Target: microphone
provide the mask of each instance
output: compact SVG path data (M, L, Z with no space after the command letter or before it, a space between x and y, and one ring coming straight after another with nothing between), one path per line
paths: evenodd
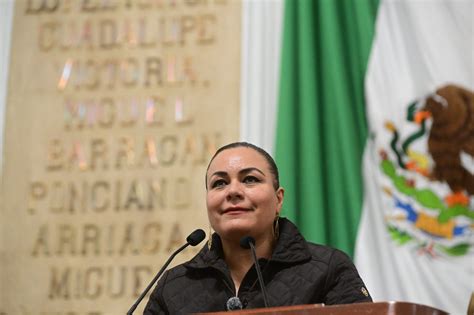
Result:
M253 237L249 236L244 236L240 241L240 246L243 248L252 250L251 251L253 260L256 268L257 274L258 279L262 293L265 307L268 308L268 300L266 290L261 272L259 264L257 259L255 247L255 240Z
M127 315L132 315L135 310L141 301L145 296L154 284L159 278L171 262L175 256L183 250L189 245L194 246L198 245L206 236L205 232L201 229L197 229L191 233L186 239L186 243L175 251L169 258L157 274L132 306L127 313Z
M226 301L226 306L228 311L237 310L239 310L243 308L242 302L240 301L239 297L236 296L234 297L229 298L227 302Z

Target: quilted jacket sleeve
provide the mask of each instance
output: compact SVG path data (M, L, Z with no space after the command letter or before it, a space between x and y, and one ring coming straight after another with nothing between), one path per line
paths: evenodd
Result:
M164 302L164 300L162 294L163 287L167 274L166 272L165 274L153 291L151 294L147 304L144 310L143 315L162 315L169 314L169 313Z
M339 304L345 304L357 302L372 302L370 295L350 258L344 253L342 251L336 250L332 255L329 265L330 269L327 276L326 283L326 297L324 303L328 305Z

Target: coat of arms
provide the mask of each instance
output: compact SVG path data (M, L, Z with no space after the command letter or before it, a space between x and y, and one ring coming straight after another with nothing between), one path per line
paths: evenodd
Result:
M447 85L438 89L433 93L407 106L407 121L400 127L389 121L384 125L389 140L386 146L380 150L381 161L380 168L384 176L382 185L386 207L385 212L386 224L392 239L402 245L411 243L415 245L420 254L427 253L433 257L444 256L463 256L472 251L474 223L474 93L462 87L451 85Z

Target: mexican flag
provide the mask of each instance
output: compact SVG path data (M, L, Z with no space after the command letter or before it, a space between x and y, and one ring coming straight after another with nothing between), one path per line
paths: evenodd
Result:
M474 285L474 90L474 2L469 0L313 1L289 1L285 3L275 155L281 171L281 181L286 190L283 214L295 222L309 240L337 247L354 257L358 269L374 299L378 301L407 301L436 307L454 314L465 314Z

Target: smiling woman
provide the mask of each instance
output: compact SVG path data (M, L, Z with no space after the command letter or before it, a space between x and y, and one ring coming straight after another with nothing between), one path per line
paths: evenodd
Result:
M268 306L280 306L304 304L338 304L371 301L368 291L348 256L339 250L307 242L292 222L279 216L284 201L284 189L279 186L278 169L272 157L262 149L252 144L237 141L220 148L211 159L206 174L206 196L207 208L210 225L216 231L210 238L208 244L191 260L168 271L161 279L151 296L144 313L148 315L157 314L183 314L199 312L222 311L229 307L228 301L237 302L232 304L247 309L262 307L268 302ZM250 237L255 240L256 255L260 264L254 264L249 250L241 246L241 239ZM263 294L256 277L259 272L262 274L267 294Z
M269 256L273 238L273 223L277 220L283 202L284 190L280 187L275 188L273 175L269 163L259 152L249 147L226 147L215 155L209 166L207 173L207 207L210 224L221 238L223 243L224 253L228 251L242 250L238 241L243 237L249 235L255 238L257 245L263 244L261 250Z

